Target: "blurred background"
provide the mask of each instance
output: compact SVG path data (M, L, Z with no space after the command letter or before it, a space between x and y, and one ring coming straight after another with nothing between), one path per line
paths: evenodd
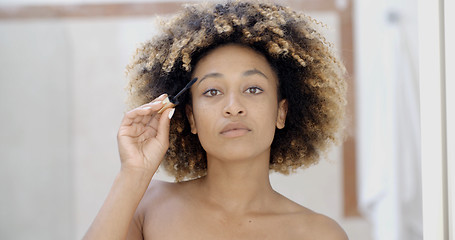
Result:
M125 109L125 81L124 69L139 43L151 38L156 32L155 17L176 13L186 1L96 0L0 0L0 239L80 239L99 210L120 167L116 143L117 130ZM323 160L317 165L289 176L271 174L272 184L280 192L296 202L333 218L344 228L351 240L406 240L423 239L420 97L419 88L419 33L417 0L366 1L362 0L290 0L278 2L306 13L327 25L322 31L333 44L349 70L349 110L348 136L345 143L333 150L328 159ZM166 181L174 180L162 170L154 177Z

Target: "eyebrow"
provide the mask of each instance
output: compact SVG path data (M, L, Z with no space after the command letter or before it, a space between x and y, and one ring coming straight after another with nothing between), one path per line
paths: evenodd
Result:
M219 73L211 73L204 75L201 79L197 84L198 85L204 80L207 78L211 77L216 78L222 77L223 75Z
M257 74L262 76L267 79L269 78L262 72L256 69L251 69L253 70L249 70L243 73L243 76L249 76Z
M247 76L256 75L254 74L260 75L267 79L269 79L264 73L256 69L251 69L253 70L248 70L243 73L242 75L246 77ZM201 78L201 80L196 84L198 85L204 80L207 78L218 78L223 76L223 74L219 73L210 73L205 75Z

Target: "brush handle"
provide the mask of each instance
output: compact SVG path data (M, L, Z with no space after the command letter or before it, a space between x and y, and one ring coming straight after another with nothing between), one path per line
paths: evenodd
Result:
M175 104L177 105L178 103L178 99L177 99L178 97L189 89L190 89L192 85L196 82L198 78L193 78L181 91L174 96L171 96L170 101Z
M190 89L192 85L196 82L198 78L193 78L177 95L173 96L169 96L165 99L162 102L164 106L158 111L159 114L165 111L166 109L174 107L179 104L179 102L177 98L189 89Z
M175 104L170 101L169 97L167 97L162 101L163 107L157 112L160 114L166 110L166 109L171 108L176 106Z

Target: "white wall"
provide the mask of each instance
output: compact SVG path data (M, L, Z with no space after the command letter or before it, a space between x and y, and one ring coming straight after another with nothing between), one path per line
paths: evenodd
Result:
M71 131L70 106L70 51L64 25L60 23L43 22L0 22L0 125L0 239L70 239L74 233L73 208L74 200L72 158L70 154Z

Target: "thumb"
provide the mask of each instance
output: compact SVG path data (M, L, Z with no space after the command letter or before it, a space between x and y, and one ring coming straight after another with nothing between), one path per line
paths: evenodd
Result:
M167 109L161 114L159 122L158 130L156 138L162 143L167 146L169 145L169 134L170 124L170 120L174 114L175 108L171 108Z

